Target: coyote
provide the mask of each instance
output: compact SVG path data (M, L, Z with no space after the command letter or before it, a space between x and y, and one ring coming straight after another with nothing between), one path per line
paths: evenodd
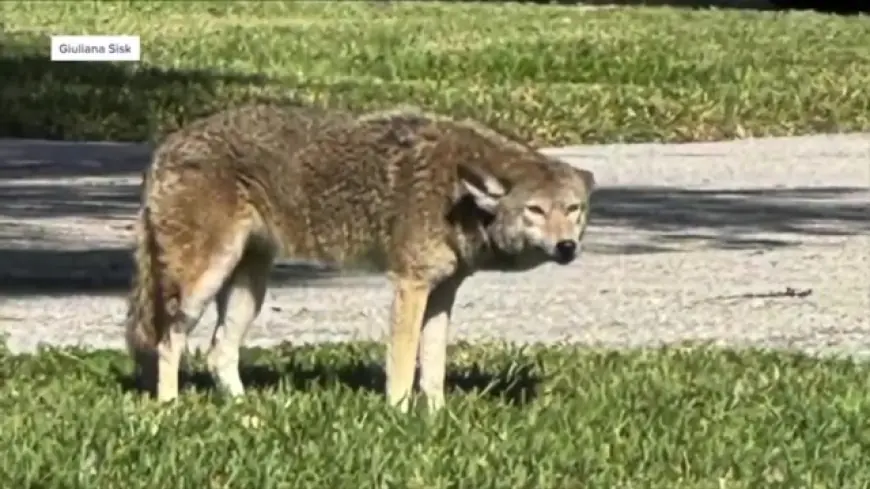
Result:
M168 137L155 152L144 183L135 254L136 270L127 323L127 343L145 380L151 383L159 400L172 400L178 395L178 374L188 334L214 298L219 316L206 362L219 387L234 397L245 392L238 371L239 349L247 330L261 308L272 261L279 256L345 265L373 255L394 286L386 364L388 403L408 411L418 353L420 358L420 386L430 411L443 407L448 323L456 294L463 280L478 270L522 271L549 262L568 264L578 256L589 215L589 200L596 184L592 173L547 156L479 123L406 108L356 115L258 109L217 115ZM250 119L258 111L269 112L271 123L252 131Z

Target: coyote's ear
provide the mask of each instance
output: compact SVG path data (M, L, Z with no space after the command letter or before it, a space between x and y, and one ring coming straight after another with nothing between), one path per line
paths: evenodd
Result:
M477 207L489 213L494 213L501 199L507 192L507 188L498 178L479 168L461 164L458 167L458 172L459 180L463 190L472 197Z
M580 168L575 168L575 170L580 177L583 181L587 189L587 193L592 193L596 189L597 185L593 172L589 170L584 169Z

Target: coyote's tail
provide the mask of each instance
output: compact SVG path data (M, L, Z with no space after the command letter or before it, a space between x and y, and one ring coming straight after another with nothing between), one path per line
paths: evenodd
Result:
M143 203L136 220L136 241L133 256L134 268L125 326L125 337L128 350L133 357L140 374L145 374L140 370L153 365L156 369L156 348L160 338L160 328L156 320L158 319L161 296L159 289L159 268L156 262L156 248L147 204Z
M178 284L166 275L153 224L153 218L148 200L151 184L147 170L143 175L142 188L142 200L135 225L135 246L133 256L133 274L125 324L125 338L127 348L135 363L134 375L138 377L140 387L150 390L156 389L157 365L158 360L157 347L171 323L171 319L176 311L167 310L167 299L178 298Z

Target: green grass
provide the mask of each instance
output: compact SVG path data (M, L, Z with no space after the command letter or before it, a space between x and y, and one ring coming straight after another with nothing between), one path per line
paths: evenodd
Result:
M259 382L240 403L227 402L208 390L187 390L176 404L162 407L125 389L125 380L117 375L130 367L119 351L46 350L34 356L0 353L0 486L36 488L296 488L506 488L564 489L569 488L860 488L870 484L870 367L843 360L819 360L786 353L690 348L620 352L593 351L564 346L509 348L492 345L458 345L450 351L452 389L445 412L431 418L421 411L404 416L387 407L381 393L380 347L368 344L250 350L245 356L248 383Z
M188 390L174 406L160 406L129 390L127 358L113 351L46 350L32 356L0 352L0 487L116 489L156 488L460 488L491 489L654 488L658 489L853 488L870 487L870 367L842 360L821 360L785 353L697 348L608 352L562 346L514 348L462 345L451 351L451 391L445 413L403 416L384 405L380 346L356 344L247 351L245 358L249 395L239 403L226 402L206 388ZM0 88L0 136L144 140L232 103L254 100L300 101L361 110L408 102L446 113L474 116L542 144L627 141L680 141L870 129L870 33L865 20L804 13L784 14L639 8L597 11L512 4L504 7L412 4L376 7L365 3L275 3L138 2L92 3L9 2L1 5L0 72L15 75ZM145 53L142 65L48 63L48 34L141 34Z
M833 16L807 12L786 13L645 8L595 10L533 5L384 4L380 2L274 2L259 3L87 2L8 2L1 7L5 30L0 56L0 72L16 74L0 93L0 135L70 139L143 140L234 102L256 100L292 100L361 110L408 102L454 115L471 115L542 144L630 141L683 141L870 129L870 34L866 18ZM49 34L107 33L141 34L144 57L143 64L53 64L46 61Z

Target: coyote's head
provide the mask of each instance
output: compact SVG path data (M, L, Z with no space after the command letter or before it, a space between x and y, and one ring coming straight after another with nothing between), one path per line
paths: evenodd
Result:
M528 171L519 172L517 178L500 178L473 166L461 165L459 179L464 190L474 200L475 206L488 215L484 228L493 259L487 268L510 270L520 270L532 268L546 262L569 264L579 255L589 217L590 197L596 185L592 172L574 167L562 161L547 159L529 162Z

